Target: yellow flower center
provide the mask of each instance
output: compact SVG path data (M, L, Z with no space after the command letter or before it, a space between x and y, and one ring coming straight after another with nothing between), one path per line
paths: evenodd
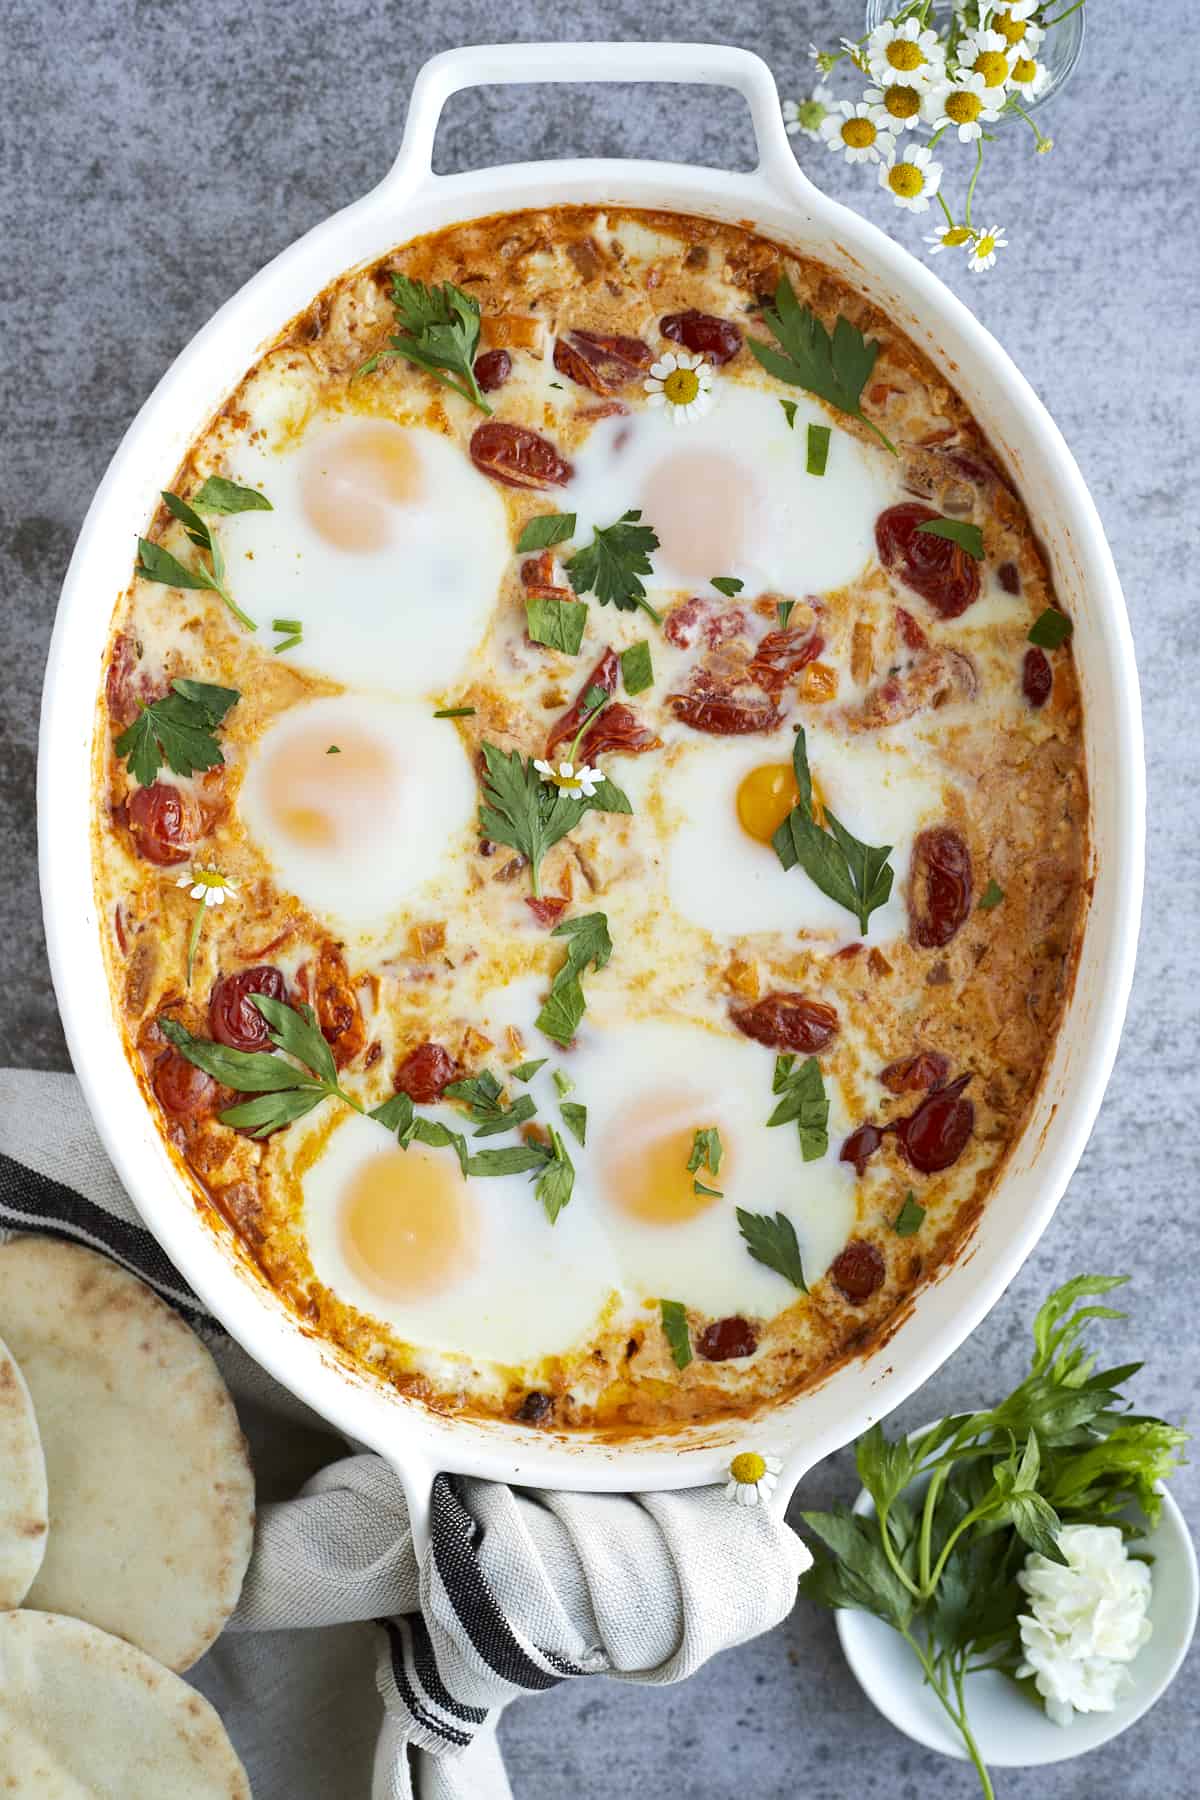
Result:
M979 238L975 247L977 256L981 258L991 255L996 250L996 240L992 234L984 234Z
M910 162L897 162L888 172L888 184L892 191L899 196L909 199L915 198L921 194L925 185L925 179L920 169Z
M757 1453L745 1452L736 1456L730 1466L730 1472L733 1479L741 1485L755 1485L766 1473L766 1464L762 1456Z
M666 398L672 405L684 405L692 403L698 396L700 389L699 377L694 370L680 368L671 372L664 380L663 391Z
M845 121L842 128L843 142L855 149L867 148L875 142L877 135L876 127L867 117L855 117Z
M921 99L918 90L897 83L885 90L884 106L890 116L900 119L908 119L916 116L920 109Z
M1013 17L1010 11L1000 11L989 22L989 26L1003 36L1010 47L1020 42L1026 31L1026 23Z
M968 124L976 121L983 109L983 103L978 95L968 90L956 90L947 97L945 104L946 115L956 124Z
M1012 81L1022 84L1027 84L1033 81L1037 73L1037 64L1035 60L1028 58L1019 58L1012 69Z
M973 66L974 72L982 75L986 87L1002 86L1009 75L1009 65L1006 56L998 51L984 50L979 53Z
M225 878L221 872L215 869L197 869L193 871L193 885L209 890L219 889L225 886Z
M927 61L923 53L914 41L907 39L895 39L887 46L886 57L891 67L904 72L911 72L922 66Z
M957 248L969 241L971 234L970 229L964 226L956 226L948 229L942 234L942 243L947 247Z

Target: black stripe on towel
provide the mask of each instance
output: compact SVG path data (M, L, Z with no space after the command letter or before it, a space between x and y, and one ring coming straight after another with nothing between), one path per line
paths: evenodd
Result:
M409 1620L402 1616L397 1619L381 1618L378 1622L385 1630L389 1639L391 1673L402 1703L416 1722L449 1743L464 1748L473 1743L473 1734L453 1727L425 1709L410 1681L405 1664L405 1636L410 1624Z
M146 1228L120 1219L72 1189L0 1152L0 1228L45 1233L98 1250L142 1279L191 1321L215 1327L216 1322Z
M463 1704L454 1698L442 1681L427 1628L421 1614L404 1615L409 1632L413 1669L422 1689L441 1710L470 1723L481 1724L488 1718L486 1709Z
M588 1672L573 1663L539 1647L539 1653L560 1673L552 1674L537 1665L516 1638L480 1568L476 1553L479 1529L475 1520L454 1490L449 1477L440 1473L434 1481L431 1512L431 1541L434 1564L456 1614L474 1649L496 1674L513 1684L538 1692L558 1685L562 1678Z

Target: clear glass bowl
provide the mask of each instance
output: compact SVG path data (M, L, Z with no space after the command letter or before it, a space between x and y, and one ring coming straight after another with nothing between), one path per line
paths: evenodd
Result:
M1022 104L1026 112L1034 112L1043 106L1062 88L1078 62L1085 36L1086 4L1082 6L1048 30L1039 47L1038 56L1048 71L1049 79L1037 98ZM865 29L868 33L900 11L904 0L867 0ZM936 28L947 22L956 8L942 0L936 0L931 9L931 21ZM1071 0L1059 0L1058 6L1051 4L1045 9L1052 18L1055 12L1064 10ZM996 123L1003 124L1019 119L1019 115L1006 111Z

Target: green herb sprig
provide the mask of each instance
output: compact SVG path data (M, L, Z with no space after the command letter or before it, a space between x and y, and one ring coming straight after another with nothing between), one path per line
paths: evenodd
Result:
M984 546L981 526L967 521L940 517L920 524L916 529L918 533L933 536L952 542L962 549L976 561L984 561Z
M450 282L432 287L393 271L391 278L391 298L398 330L388 339L388 347L375 353L355 371L354 380L371 372L383 362L398 358L409 361L490 417L492 410L479 387L473 369L480 333L480 308L477 300Z
M224 559L220 545L198 509L226 515L255 510L272 510L270 501L258 490L246 488L225 479L212 477L202 485L192 506L170 491L163 491L161 497L169 512L182 523L189 541L209 556L209 565L187 566L161 546L139 536L136 572L150 581L176 588L206 590L218 595L241 625L250 632L258 629L254 621L239 607L228 590Z
M598 971L610 961L613 949L606 914L597 912L565 919L554 929L552 936L566 940L566 956L554 978L549 994L538 1015L536 1022L538 1028L565 1047L574 1037L587 1007L580 977L591 967Z
M522 758L517 751L505 752L486 740L481 745L485 766L482 800L479 811L480 832L488 839L512 847L528 859L533 894L540 897L540 867L548 850L575 829L588 812L631 814L632 806L624 792L606 778L599 782L592 797L567 795L539 774L532 759Z
M794 1054L776 1056L772 1091L781 1098L767 1121L768 1127L776 1127L795 1122L798 1130L803 1161L807 1162L821 1159L828 1151L828 1124L830 1105L817 1057L811 1055L797 1068Z
M240 697L238 690L179 677L171 683L171 691L160 699L143 705L138 718L114 741L117 754L125 759L128 771L143 787L152 784L163 761L177 774L185 777L223 764L224 757L214 732Z
M983 1667L1014 1673L1020 1660L1018 1613L1026 1602L1015 1578L1030 1550L1064 1563L1056 1536L1064 1523L1117 1525L1128 1538L1140 1535L1128 1512L1136 1507L1152 1527L1162 1510L1157 1485L1175 1472L1187 1434L1173 1425L1127 1412L1120 1388L1142 1366L1136 1362L1100 1370L1081 1337L1090 1324L1125 1316L1096 1301L1128 1278L1083 1275L1053 1292L1035 1316L1031 1373L997 1408L950 1417L909 1439L888 1440L877 1424L856 1444L857 1471L875 1506L873 1515L856 1515L843 1506L800 1515L821 1546L814 1565L801 1580L801 1591L820 1605L868 1611L892 1627L907 1641L935 1695L962 1738L988 1800L995 1794L969 1724L964 1687L966 1674Z
M827 830L817 824L813 815L811 774L808 765L805 730L799 726L792 755L799 800L771 838L782 866L788 870L799 864L822 892L855 915L864 938L868 934L870 914L888 902L895 874L888 860L892 846L872 847L853 836L827 806L824 810Z
M693 1361L693 1354L688 1326L686 1310L682 1303L671 1299L660 1299L660 1315L664 1333L675 1366L682 1371Z
M766 1214L754 1214L738 1207L736 1215L740 1233L753 1259L781 1275L800 1291L808 1293L796 1232L790 1220L783 1212L777 1212L773 1218Z
M659 624L662 617L648 602L641 576L653 573L649 554L659 546L659 539L652 527L641 524L641 510L627 511L612 527L594 529L592 543L574 554L565 563L566 574L576 594L594 592L600 605L614 604L621 611L643 610Z
M800 303L786 274L776 286L773 306L763 310L762 318L777 339L780 349L749 337L747 345L760 364L776 378L814 394L847 415L860 419L892 455L899 455L894 443L862 413L861 393L872 372L879 350L878 341L868 341L850 321L840 315L831 335L813 311Z

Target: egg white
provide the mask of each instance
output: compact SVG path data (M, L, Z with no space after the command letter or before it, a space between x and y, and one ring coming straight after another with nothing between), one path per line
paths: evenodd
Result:
M275 617L299 621L303 643L282 653L289 660L358 689L404 696L446 691L461 679L486 628L511 551L506 511L494 485L474 469L464 449L436 431L372 420L320 415L298 445L281 449L239 441L229 457L229 474L241 484L261 489L274 508L215 520L235 598L265 634ZM315 528L304 498L312 483L335 479L349 447L364 429L395 435L415 453L423 487L417 500L384 507L386 542L369 551L339 547ZM335 503L352 511L357 503L375 510L381 503L369 493L356 498L351 478L340 478Z

